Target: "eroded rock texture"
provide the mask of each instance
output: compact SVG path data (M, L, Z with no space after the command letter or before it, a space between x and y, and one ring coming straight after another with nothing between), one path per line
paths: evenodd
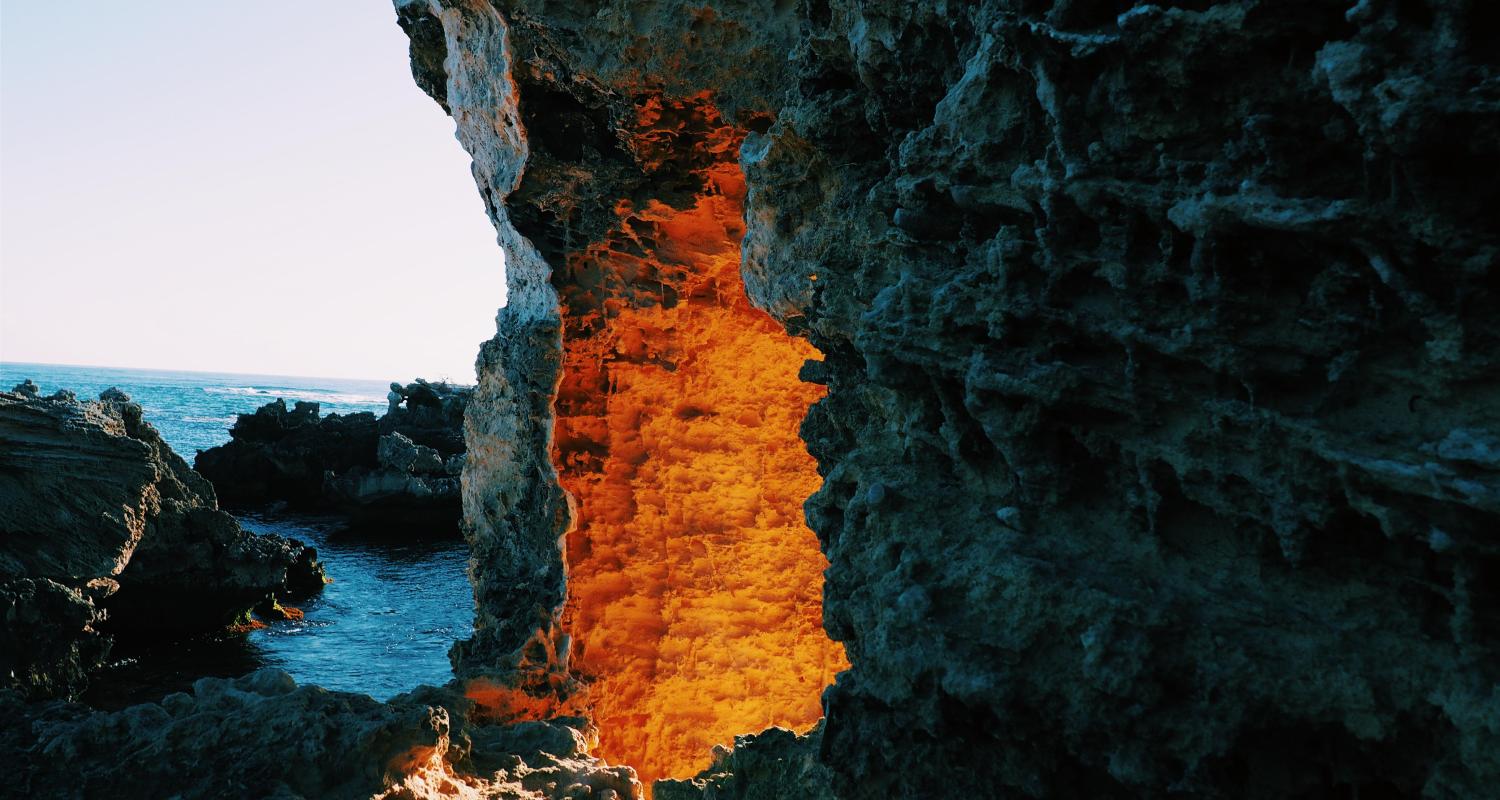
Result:
M734 737L733 747L717 746L711 767L690 779L657 781L654 785L654 800L781 800L792 796L802 800L835 800L832 775L818 757L822 728L817 728L803 736L782 728L770 728L760 733Z
M642 105L704 98L739 132L746 193L742 275L750 300L825 354L801 374L828 388L801 428L824 481L806 510L830 563L822 606L827 633L846 647L851 667L828 693L821 754L839 796L1304 796L1392 794L1482 796L1500 777L1500 378L1496 362L1500 196L1500 13L1479 0L1201 0L1156 3L1098 0L878 3L847 0L597 3L398 0L417 79L454 117L507 255L512 295L481 358L464 491L480 609L477 636L456 653L462 671L555 675L566 654L562 536L571 518L548 448L564 399L568 292L584 285L568 255L608 241L624 203L682 205L699 191L688 127L646 144L632 133Z
M279 536L250 534L216 504L213 488L170 449L125 393L108 389L97 401L79 402L67 391L42 399L28 381L12 392L0 392L0 624L0 670L7 684L33 696L72 695L81 690L85 673L101 664L109 648L103 631L155 638L222 628L264 601L305 595L322 588L323 574L312 549Z
M606 767L588 756L589 730L581 720L534 721L507 726L482 725L468 717L474 705L452 690L424 687L381 704L363 695L297 685L287 673L269 667L238 679L200 679L192 691L110 713L64 702L26 705L0 691L0 755L7 765L6 788L18 796L84 798L108 796L205 798L241 797L409 800L458 797L473 800L629 800L638 789L627 769Z
M817 352L749 303L739 274L745 188L737 153L745 131L724 117L706 93L671 99L646 84L627 96L615 88L558 79L555 56L537 51L524 72L492 76L480 65L483 93L453 80L443 98L478 151L477 169L498 181L489 191L511 195L505 209L524 238L509 242L508 274L524 295L501 314L502 335L486 348L480 391L470 416L469 529L481 608L476 636L456 651L459 674L521 684L590 714L601 730L598 756L635 767L643 779L694 775L708 764L713 745L773 724L808 728L821 716L820 691L845 663L841 649L822 632L819 584L824 562L800 504L817 486L817 471L795 431L822 388L798 381L799 367ZM494 10L413 4L403 12L418 44L417 67L441 61L421 53L424 26L439 25L454 49L505 44ZM526 140L499 139L489 120L509 118L531 132ZM472 695L508 709L516 703L487 680ZM506 505L536 491L544 502ZM520 105L503 82L520 80Z
M674 207L657 199L616 207L622 221L600 245L570 253L555 277L563 303L564 364L555 407L553 460L574 503L566 547L568 599L561 622L571 639L569 667L587 683L586 702L601 731L600 756L634 766L644 780L696 772L715 744L774 723L805 728L821 716L819 694L845 664L841 650L822 631L818 584L826 563L803 519L802 500L817 487L816 467L797 435L798 421L822 391L797 379L798 367L816 351L784 333L767 314L750 306L738 277L744 184L734 159L739 136L700 99L677 104L639 102L635 142L653 137L707 153L663 163L703 171L676 178L684 192L699 181L703 187ZM527 175L546 183L544 171Z

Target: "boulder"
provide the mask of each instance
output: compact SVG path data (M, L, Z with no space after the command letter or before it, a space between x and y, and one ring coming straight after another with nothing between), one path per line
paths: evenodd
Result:
M35 694L74 694L81 686L81 676L104 657L103 633L166 637L221 628L268 599L306 595L321 588L324 578L314 550L294 540L245 532L229 514L218 509L213 488L172 451L125 393L111 388L96 401L80 403L63 392L44 399L24 383L17 391L0 393L0 588L6 606L4 637L18 646L1 649L11 682Z
M402 528L439 532L456 531L461 509L459 476L452 469L455 464L461 472L463 453L454 454L445 461L439 450L414 442L400 431L380 436L377 446L377 464L376 468L355 467L342 474L328 474L325 478L324 493L329 502L349 515L351 526L359 529Z
M442 474L444 470L444 463L439 453L433 448L416 444L399 431L381 436L377 446L377 463L381 469L414 474Z

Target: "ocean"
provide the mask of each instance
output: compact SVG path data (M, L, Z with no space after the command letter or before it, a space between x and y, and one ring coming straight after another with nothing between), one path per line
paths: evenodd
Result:
M297 538L315 547L332 581L318 597L301 604L305 620L277 622L247 634L223 634L136 650L117 643L114 664L95 677L84 700L106 708L159 699L169 692L187 690L199 676L234 677L268 665L287 670L297 681L386 699L422 684L442 684L453 678L446 651L456 639L468 637L473 625L473 599L466 575L468 549L460 538L414 534L410 539L354 537L341 533L338 519L268 511L236 515L247 529ZM191 464L197 452L227 442L235 418L277 398L319 402L323 413L384 412L389 381L312 378L29 364L0 362L0 388L7 390L29 377L45 396L59 389L71 389L82 399L96 398L101 391L114 386L131 395L170 446Z

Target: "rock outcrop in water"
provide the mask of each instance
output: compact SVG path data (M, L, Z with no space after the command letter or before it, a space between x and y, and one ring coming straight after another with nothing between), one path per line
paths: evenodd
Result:
M393 402L390 410L379 418L368 412L321 417L319 403L299 401L289 410L280 398L235 421L229 443L198 453L194 466L217 487L221 501L230 507L250 508L283 501L296 508L348 514L352 528L455 532L460 514L459 479L464 459L463 418L471 389L420 380L407 385L392 384Z
M744 134L744 288L755 303L824 353L802 375L828 388L801 428L824 481L806 510L830 563L824 590L824 626L847 650L850 668L827 693L820 756L838 796L1482 796L1500 781L1500 329L1500 230L1500 14L1479 0L1296 0L883 2L738 0L572 5L522 0L396 0L417 80L453 117L507 257L510 292L467 419L466 530L474 547L479 629L455 654L461 673L501 675L534 687L568 668L563 554L556 543L573 518L551 457L554 408L567 409L563 319L571 303L621 309L671 282L646 272L612 283L586 271L591 248L619 248L646 265L677 233L630 209L680 208L705 191L700 133L706 107Z
M80 402L64 391L43 399L29 382L0 395L0 621L0 669L7 683L32 696L71 695L81 690L86 673L104 661L110 635L159 638L222 628L265 601L306 595L323 587L323 575L314 551L293 540L249 534L216 505L213 488L172 451L125 393L108 389L98 401Z
M473 704L451 690L426 688L380 703L366 696L297 685L288 674L269 667L236 680L204 678L193 690L115 712L99 712L69 703L24 704L0 691L0 760L7 764L6 789L17 796L66 798L137 797L217 800L224 797L347 800L459 797L492 800L532 800L543 797L582 800L630 800L632 777L627 769L606 767L587 755L588 730L581 719L494 725L473 716Z

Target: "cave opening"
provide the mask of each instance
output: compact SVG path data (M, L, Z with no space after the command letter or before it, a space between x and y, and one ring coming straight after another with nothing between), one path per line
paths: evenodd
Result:
M822 573L827 563L803 517L802 504L822 480L797 431L808 407L825 389L797 378L802 364L819 353L748 302L740 272L746 188L737 158L744 132L722 119L706 94L678 102L650 95L637 100L632 149L673 179L666 199L619 200L614 209L618 221L599 242L568 252L553 274L563 317L563 374L556 396L552 457L562 486L570 495L571 526L566 536L567 599L561 621L571 640L569 669L581 688L576 698L601 731L596 756L635 768L646 787L657 779L690 777L709 765L713 747L774 725L804 731L821 719L820 693L846 664L843 649L822 630ZM686 171L700 188L689 195L679 192Z

